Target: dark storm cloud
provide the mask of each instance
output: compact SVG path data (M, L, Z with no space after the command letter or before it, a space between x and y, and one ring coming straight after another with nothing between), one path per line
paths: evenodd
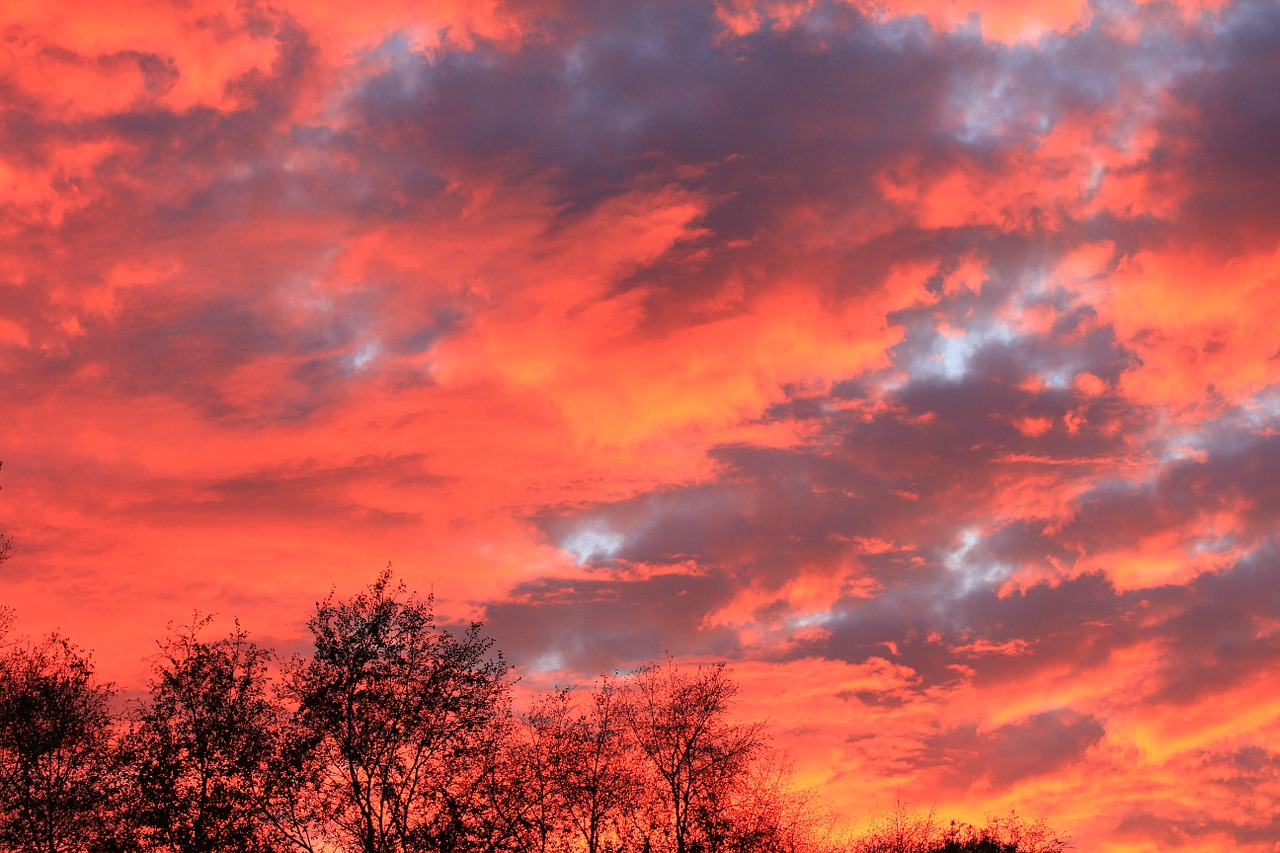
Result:
M239 102L231 110L197 107L178 112L143 102L136 109L110 115L89 125L91 131L109 134L131 144L152 166L181 167L206 172L213 166L225 166L267 153L288 121L298 98L307 90L316 71L318 53L308 33L286 14L264 12L247 4L240 9L241 19L232 23L224 18L208 20L205 25L223 30L222 39L241 33L276 42L276 55L268 70L254 70L227 82L226 92Z
M1218 427L1210 425L1192 437L1202 458L1173 459L1149 480L1136 482L1121 480L1104 481L1080 497L1073 517L1057 535L1066 546L1077 552L1087 547L1103 551L1148 536L1185 527L1216 512L1229 513L1235 521L1235 528L1216 538L1207 532L1187 545L1207 551L1241 545L1249 547L1275 535L1274 521L1280 513L1280 442L1271 432L1228 423Z
M200 106L178 114L142 98L137 108L107 118L61 121L31 103L5 123L5 151L29 158L61 141L114 139L126 146L99 165L93 184L117 186L121 193L75 215L59 228L70 239L116 216L137 227L237 221L248 214L310 215L340 210L368 221L396 219L427 201L444 204L441 169L504 170L504 180L549 176L571 215L643 178L674 180L712 195L704 232L618 285L653 287L649 306L652 320L664 327L712 317L702 298L733 278L751 292L797 264L816 274L815 287L839 295L875 285L891 261L913 256L945 260L975 248L1004 260L1024 254L1024 265L990 288L995 296L1022 285L1033 256L1045 263L1076 242L1101 236L1148 241L1142 223L1065 217L1057 234L1043 228L1019 249L996 229L929 231L910 226L799 257L792 215L804 211L806 226L850 215L892 221L896 214L874 179L895 157L911 151L924 177L960 165L997 178L1012 170L1011 153L1029 150L1062 120L1144 95L1144 78L1174 78L1173 96L1189 107L1164 129L1184 147L1158 152L1156 165L1197 181L1185 211L1194 221L1266 225L1268 153L1279 110L1263 79L1276 51L1277 14L1271 3L1240 4L1210 36L1193 35L1157 9L1139 11L1149 21L1137 43L1122 43L1101 24L1049 39L1038 48L987 45L970 36L931 31L920 19L878 25L845 5L821 5L808 26L761 30L742 38L722 38L709 3L590 3L513 51L486 45L424 57L392 39L369 59L387 65L345 97L346 127L281 127L315 72L316 53L305 30L289 18L248 9L237 22L211 21L206 25L239 28L278 42L273 67L231 82L241 105L227 113ZM1125 364L1102 328L1091 345L1073 355L1024 342L1016 354L1016 369L1064 373L1085 368L1107 380ZM113 54L68 61L136 65L156 93L171 85L172 63L152 54ZM927 356L937 312L904 318L907 349ZM142 169L154 174L162 197L140 198L124 178ZM311 167L283 169L280 161L296 151L315 156ZM79 249L72 260L81 269L106 262ZM339 380L316 365L315 382Z
M14 349L9 357L22 368L23 381L9 389L17 397L38 396L54 384L72 387L86 383L82 373L87 364L107 368L88 383L88 393L116 391L127 396L164 394L194 406L212 420L250 426L305 418L335 405L378 374L378 355L402 356L420 353L459 326L462 310L447 306L432 311L428 304L414 307L421 321L410 324L402 314L390 328L383 322L395 293L385 287L370 286L344 294L312 294L303 284L280 291L249 263L227 259L224 270L251 284L238 294L182 288L179 281L123 290L113 295L112 316L87 314L80 322L85 334L71 337L57 336L57 347ZM280 356L278 392L267 399L237 400L226 379L234 371ZM59 311L37 281L20 290L17 298L43 303L51 326Z
M1053 585L1039 584L1021 592L1001 596L991 587L957 591L954 580L900 588L871 600L849 600L839 608L827 639L797 648L797 656L815 653L856 662L884 654L885 643L893 643L898 652L893 659L918 671L925 686L966 677L983 684L1019 684L1047 669L1105 672L1106 665L1121 651L1154 642L1163 650L1158 662L1153 662L1149 687L1124 697L1124 703L1189 704L1227 690L1248 685L1249 678L1280 663L1280 642L1270 624L1280 607L1275 590L1280 579L1280 563L1275 546L1269 544L1223 572L1203 574L1188 584L1120 592L1101 574L1085 575ZM967 674L954 669L963 664Z
M948 730L928 740L926 754L930 760L942 759L945 763L944 773L953 785L963 788L986 782L999 792L1022 780L1057 773L1065 766L1080 759L1086 749L1100 741L1105 733L1105 720L1063 708L1039 713L1019 722L1003 725L986 732L978 732L974 726Z
M620 282L620 287L648 287L651 319L660 328L708 319L719 309L701 303L706 294L732 279L751 294L800 266L815 289L839 297L875 286L892 264L911 257L948 259L975 248L1005 258L1037 255L1042 264L1075 242L1104 235L1130 246L1149 226L1106 218L1078 222L1061 210L1061 235L1041 226L1035 241L1015 247L998 224L929 232L911 223L881 191L879 173L908 153L923 178L961 168L997 181L1016 171L1013 154L1030 152L1061 119L1127 97L1148 68L1145 55L1168 45L1119 45L1101 28L1059 40L1046 52L988 46L972 38L930 31L920 20L878 26L844 5L826 5L814 14L814 25L761 31L740 39L716 39L708 8L699 4L593 4L593 33L565 41L538 42L511 53L450 54L427 60L386 45L395 60L354 97L351 108L361 120L352 133L380 163L451 164L462 171L504 169L510 179L539 174L552 180L569 215L644 180L678 182L711 194L714 201L700 224L706 231ZM840 244L811 245L824 220L848 235ZM999 115L988 116L968 101L980 91ZM855 222L866 222L863 236L848 230Z
M570 547L586 533L602 531L619 539L608 557L639 563L676 563L690 559L704 565L732 567L743 581L760 574L781 582L798 563L830 560L848 547L834 537L859 530L854 518L868 512L857 497L824 492L829 484L854 485L859 471L843 470L839 462L823 467L799 453L742 447L723 449L716 454L735 470L751 469L751 477L738 480L732 473L719 484L661 493L607 506L581 516L549 517L541 524L550 536ZM886 491L883 485L872 481L877 492Z
M1188 584L1120 592L1102 574L1090 574L1005 595L989 585L973 587L961 576L926 572L872 598L847 598L824 620L825 635L777 650L783 659L821 657L857 664L882 657L911 668L919 678L912 690L922 691L964 679L984 687L1025 684L1044 671L1104 674L1118 653L1154 643L1165 651L1151 666L1144 688L1132 687L1122 705L1189 704L1224 691L1247 686L1252 676L1280 664L1280 640L1270 626L1279 610L1280 560L1269 546L1224 572L1205 574ZM489 606L486 619L521 662L554 658L563 669L591 675L610 659L635 661L665 650L733 657L737 651L732 632L701 627L704 616L730 603L736 590L734 576L715 570L701 574L671 573L636 579L543 580L522 585L513 600Z
M714 199L698 236L618 284L622 288L653 288L651 320L663 327L708 317L699 299L731 277L739 279L749 294L768 286L773 274L802 263L823 270L816 287L836 293L869 288L889 261L884 250L858 252L859 241L823 254L798 255L795 219L887 216L893 213L874 184L877 172L904 150L918 151L929 161L949 162L962 154L962 143L936 132L953 79L992 61L990 50L972 41L933 33L918 22L896 23L885 31L844 5L823 7L821 30L804 27L759 33L740 39L720 39L709 3L591 4L591 30L563 41L537 41L513 52L448 53L429 59L405 54L389 43L390 65L354 96L349 109L358 119L351 132L366 159L408 170L412 164L486 175L497 168L508 181L534 177L551 181L569 218L640 181L681 183Z
M1069 436L1061 426L1034 438L995 421L996 415L1023 412L1056 418L1078 407L1140 427L1145 420L1113 397L1082 397L1067 389L1031 391L1016 387L1004 367L1025 360L1000 342L976 353L965 379L911 382L898 393L899 407L869 420L831 413L830 400L810 396L774 414L822 423L824 431L808 450L722 447L713 454L723 465L716 482L668 491L540 520L548 536L568 547L590 532L609 546L580 554L606 575L633 564L674 565L688 561L724 572L725 582L739 589L781 589L800 572L825 572L834 590L858 577L844 574L851 556L881 588L841 598L823 622L825 637L800 642L785 653L799 657L812 654L859 663L895 648L895 659L920 673L922 688L968 676L983 682L1011 682L1052 666L1101 671L1116 651L1154 640L1168 645L1148 700L1185 703L1240 684L1251 671L1276 663L1280 649L1265 627L1266 614L1280 611L1274 538L1276 438L1250 428L1252 415L1233 414L1201 435L1204 454L1171 462L1150 479L1116 476L1113 462L1131 451L1123 430ZM1120 591L1099 570L1001 594L1006 579L1028 567L1055 565L1067 573L1082 557L1096 559L1141 537L1181 531L1200 514L1237 507L1243 526L1226 542L1204 541L1202 548L1244 548L1244 556L1225 569L1189 581ZM1064 517L1007 518L992 524L1002 513L1002 483L1037 467L1051 476L1046 487L1078 490ZM696 627L704 614L679 608L662 620L688 619L679 635L700 649ZM781 598L754 615L765 622L788 610ZM622 582L612 592L623 601L642 588ZM1043 463L1002 463L1016 454L1035 454ZM588 611L596 605L584 598L576 606ZM536 609L537 595L518 607Z
M1280 660L1280 633L1275 630L1275 620L1280 611L1280 549L1274 539L1227 572L1203 575L1171 596L1179 605L1158 630L1167 637L1168 649L1154 701L1185 705L1247 684L1260 673L1274 670Z
M777 584L796 566L829 564L854 551L857 537L899 542L930 566L940 566L963 527L986 519L1005 481L1038 467L1063 480L1098 472L1128 450L1119 428L1071 433L1063 420L1068 414L1133 429L1142 426L1142 415L1128 410L1114 395L1086 396L1069 387L1029 389L1019 383L1034 370L1037 354L1054 363L1069 361L1109 377L1125 357L1106 332L1078 335L1070 322L1064 324L1063 340L1027 338L976 345L957 379L930 376L910 382L889 398L889 409L868 419L840 407L860 396L850 385L837 385L830 398L808 394L771 410L769 419L794 418L821 425L819 436L808 447L760 448L743 445L720 447L710 454L723 467L717 482L644 496L582 512L545 516L539 523L552 539L563 544L586 531L601 529L619 538L609 557L631 562L658 563L692 559L704 564L731 566L745 579L764 577ZM987 535L975 556L1017 565L1050 554L1069 563L1072 555L1041 531L1049 519L1012 521ZM1028 436L1015 425L1019 419L1044 419L1046 431ZM884 581L903 571L900 565L875 574Z
M486 628L517 664L543 670L575 673L587 679L621 666L635 666L657 658L663 653L695 647L721 657L732 656L736 642L731 631L698 631L696 624L703 615L727 603L735 588L724 572L712 571L700 573L671 572L630 579L540 579L515 586L510 600L488 604L485 611Z
M1175 106L1160 126L1161 136L1168 141L1153 152L1151 167L1173 188L1186 195L1180 209L1180 237L1200 242L1226 254L1272 235L1280 221L1280 197L1271 189L1280 183L1280 162L1273 154L1280 146L1280 92L1273 83L1280 58L1280 6L1263 1L1234 3L1205 46L1205 64L1178 78L1170 92Z
M1217 128L1270 127L1266 87L1250 86L1267 62L1274 15L1264 4L1242 6L1204 49L1220 60L1206 73L1161 66L1182 34L1171 20L1133 44L1121 44L1100 25L1050 39L1039 49L988 45L968 35L931 31L920 19L879 25L845 5L823 5L813 15L814 26L765 29L742 38L722 38L709 3L590 3L514 50L485 44L424 57L393 38L368 57L371 76L344 97L342 126L282 126L315 73L316 53L306 32L290 18L248 10L240 22L209 22L275 39L279 51L271 68L232 82L240 106L226 112L203 107L173 113L143 98L135 109L100 119L60 121L34 106L15 114L5 149L31 156L58 141L112 139L125 146L98 166L93 183L121 191L70 217L58 230L78 248L68 260L67 280L92 280L114 257L76 239L118 218L120 234L235 223L248 216L313 217L339 211L363 224L396 220L431 204L437 216L453 208L441 171L501 171L503 180L550 179L568 218L641 180L676 181L712 196L703 232L617 284L649 287L648 314L655 330L699 322L740 307L707 305L707 298L733 279L749 294L769 287L777 275L799 270L833 298L868 290L898 261L911 257L949 262L966 251L992 256L989 283L970 300L949 300L950 316L987 316L1025 285L1026 277L1078 242L1103 236L1142 242L1147 225L1110 219L1072 220L1016 238L991 226L928 231L910 223L819 251L795 248L809 230L849 217L896 222L896 203L884 198L875 177L903 152L912 152L924 177L961 165L997 179L1010 171L1012 153L1031 150L1056 123L1140 93L1144 73L1179 71L1177 96L1215 112L1177 136L1196 140L1196 171L1253 163L1257 156L1235 157L1229 139L1265 140L1266 133L1231 134ZM1085 369L1110 382L1128 362L1108 329L1100 327L1071 349L1030 339L984 349L977 370L1068 375ZM251 298L238 306L198 305L188 315L197 322L239 315L212 353L208 371L254 356L278 319ZM324 402L344 379L341 360L311 359L311 342L300 337L284 347L305 360L295 378L315 395L292 406L302 416ZM900 315L906 334L898 360L931 358L942 309ZM156 92L169 85L164 57L138 54L71 60L136 64ZM323 234L295 246L287 262L304 275L326 249ZM140 197L125 178L141 169L154 174L159 196ZM58 311L23 310L25 316L48 318L32 338L57 337ZM141 385L164 357L118 365ZM1266 182L1216 181L1217 192L1245 192ZM1047 397L1026 409L1027 416L1059 415ZM292 154L307 154L310 166L281 168ZM249 282L257 277L231 265L230 280ZM1065 324L1088 308L1062 304Z
M1023 592L1001 597L990 584L968 589L964 578L945 575L934 580L905 585L869 600L848 599L835 608L828 637L799 646L796 655L815 654L856 663L885 655L886 643L897 651L890 658L917 671L922 689L971 677L984 684L1024 680L1045 667L1066 666L1081 672L1104 665L1113 651L1135 639L1127 625L1133 603L1118 595L1101 575L1086 575L1054 585L1039 584Z

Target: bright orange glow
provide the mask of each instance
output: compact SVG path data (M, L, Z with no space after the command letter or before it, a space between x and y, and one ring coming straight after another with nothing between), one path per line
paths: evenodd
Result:
M661 656L730 662L742 686L740 717L767 720L800 778L856 824L902 800L968 821L1014 808L1070 834L1081 851L1275 851L1277 782L1280 460L1280 107L1274 84L1280 13L1273 4L1216 0L1137 4L952 0L719 0L715 3L486 2L14 2L0 10L0 460L0 533L15 544L0 581L18 635L66 631L127 694L143 685L155 639L194 610L232 619L288 656L318 596L361 588L387 562L450 620L481 619L526 680L521 689L584 681Z

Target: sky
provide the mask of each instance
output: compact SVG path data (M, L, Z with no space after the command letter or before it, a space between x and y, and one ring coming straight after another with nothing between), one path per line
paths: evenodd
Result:
M319 597L365 587L387 563L450 620L480 619L527 686L578 683L670 654L686 663L728 661L742 689L738 714L764 720L806 784L854 821L902 802L968 820L1010 810L1045 819L1085 851L1280 851L1280 209L1280 3L1208 0L653 0L438 0L434 2L8 0L0 13L0 528L15 544L0 585L21 634L59 630L95 653L100 673L127 692L144 686L155 641L199 610L287 654L306 648L305 622Z

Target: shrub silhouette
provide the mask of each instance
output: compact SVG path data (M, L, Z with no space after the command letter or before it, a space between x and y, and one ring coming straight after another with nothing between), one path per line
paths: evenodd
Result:
M991 817L981 826L952 821L944 827L938 819L935 811L911 812L899 801L892 811L874 820L870 828L852 843L852 853L1060 853L1068 848L1067 841L1049 828L1042 821L1028 822L1012 812L1007 817Z

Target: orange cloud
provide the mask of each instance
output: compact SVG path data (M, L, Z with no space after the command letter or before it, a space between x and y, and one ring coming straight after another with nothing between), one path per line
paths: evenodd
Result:
M141 685L150 643L192 607L237 617L286 654L301 642L308 603L331 586L354 591L387 561L452 618L483 617L533 681L578 680L661 653L732 660L742 684L742 719L770 718L801 776L858 822L896 796L964 819L1017 806L1100 850L1266 850L1274 834L1276 606L1277 305L1273 67L1275 11L1265 4L916 3L520 4L197 3L7 4L0 72L10 97L0 133L0 372L4 375L0 531L17 543L0 583L23 631L72 630L121 684Z
M1276 268L1280 253L1269 249L1223 260L1199 254L1140 253L1111 276L1113 321L1118 331L1142 359L1143 367L1126 375L1123 389L1139 401L1166 405L1179 412L1216 410L1246 398L1280 379L1280 363L1267 319L1277 308Z

